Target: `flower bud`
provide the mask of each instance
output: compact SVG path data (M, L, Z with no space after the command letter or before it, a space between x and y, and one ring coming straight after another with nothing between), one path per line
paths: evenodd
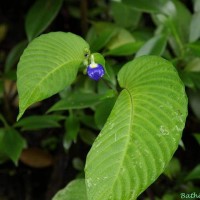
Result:
M91 63L87 68L87 73L90 78L97 81L102 78L105 73L103 66L99 64L95 63Z

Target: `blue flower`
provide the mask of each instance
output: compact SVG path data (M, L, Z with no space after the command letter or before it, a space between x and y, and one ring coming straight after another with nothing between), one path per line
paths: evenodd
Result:
M95 63L91 63L87 68L87 73L90 78L97 81L102 78L105 73L103 66L99 64Z

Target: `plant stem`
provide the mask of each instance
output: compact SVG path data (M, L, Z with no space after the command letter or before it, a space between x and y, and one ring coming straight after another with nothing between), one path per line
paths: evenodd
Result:
M0 121L2 121L2 122L7 129L9 126L2 114L0 114Z
M105 79L102 79L104 83L105 83L107 87L113 90L116 94L117 95L118 93L117 89Z

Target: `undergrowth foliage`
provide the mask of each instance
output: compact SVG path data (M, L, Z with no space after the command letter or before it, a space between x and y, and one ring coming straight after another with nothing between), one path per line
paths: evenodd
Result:
M156 56L141 56L129 62L122 67L118 74L118 81L122 90L117 96L116 102L103 128L94 142L86 160L85 174L86 178L81 183L82 187L86 187L87 195L88 199L94 200L109 199L134 199L148 187L164 170L178 146L184 126L187 113L187 98L185 93L184 86L179 77L177 72L170 62ZM96 70L93 77L95 82L99 80L99 64L94 55L92 54L85 56L85 51L89 51L87 42L78 36L71 33L56 32L45 34L33 40L25 50L21 57L18 65L17 78L17 83L19 94L19 103L20 111L18 119L20 119L25 110L32 104L49 97L62 90L73 82L76 78L79 69L83 63L89 64L90 70Z
M181 170L181 162L173 155L178 148L185 148L182 139L182 135L188 113L188 101L190 107L189 112L195 122L200 119L200 112L199 108L200 70L200 25L200 1L196 0L187 4L179 0L157 0L153 1L135 0L127 0L104 2L96 2L98 9L92 4L85 5L85 1L81 1L81 12L79 13L71 1L72 6L68 5L68 1L39 0L30 8L25 20L25 30L27 38L17 44L8 56L5 67L5 73L9 73L17 60L17 89L19 101L19 111L16 121L13 125L8 124L4 117L0 117L5 127L0 130L0 163L10 159L17 165L22 151L28 147L27 141L19 134L28 131L40 131L46 129L54 129L61 127L64 132L62 136L62 147L67 153L73 144L80 140L90 148L85 161L75 157L72 162L75 169L79 172L76 178L70 182L54 196L52 200L133 200L138 199L173 200L180 199L180 192L198 191L194 184L189 181L200 178L200 167L197 160L196 167L187 176ZM73 22L81 21L81 33L74 31L76 27L75 23L68 31L47 31L47 27L51 24L58 14L67 3L68 11L74 20ZM176 187L160 187L152 196L152 191L147 189L150 185L154 185L162 173L170 179L177 178ZM42 107L47 99L55 99L43 114L31 114L32 108ZM200 145L200 136L197 130L193 136ZM52 142L55 146L60 142ZM11 148L11 143L16 143ZM143 191L147 191L145 196Z

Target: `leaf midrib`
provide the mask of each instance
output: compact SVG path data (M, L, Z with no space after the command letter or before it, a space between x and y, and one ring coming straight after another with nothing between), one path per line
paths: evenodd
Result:
M67 64L69 64L73 62L80 62L81 64L81 59L77 59L76 61L74 60L69 61L62 64L50 71L47 75L42 78L35 87L33 91L30 93L29 97L26 98L26 101L23 102L25 102L21 108L23 107L26 108L30 105L27 106L27 103L31 98L35 92L36 90L42 83L44 81L47 79L48 79L48 78L51 74L55 73L55 71L59 70Z
M127 142L125 148L124 148L125 150L122 157L123 158L122 162L118 162L121 163L120 167L118 168L118 172L116 173L117 175L115 177L114 182L113 180L114 184L112 186L112 191L113 189L115 184L117 179L118 179L118 175L120 174L120 170L123 165L124 165L125 159L129 145L130 139L131 134L128 134ZM133 119L133 100L131 95L128 89L126 88L125 87L123 91L126 91L130 99L131 104L130 115L130 123L127 124L129 124L129 128L128 132L130 133L131 131L132 123L131 123ZM106 190L104 194L108 192ZM111 191L110 189L109 191Z

